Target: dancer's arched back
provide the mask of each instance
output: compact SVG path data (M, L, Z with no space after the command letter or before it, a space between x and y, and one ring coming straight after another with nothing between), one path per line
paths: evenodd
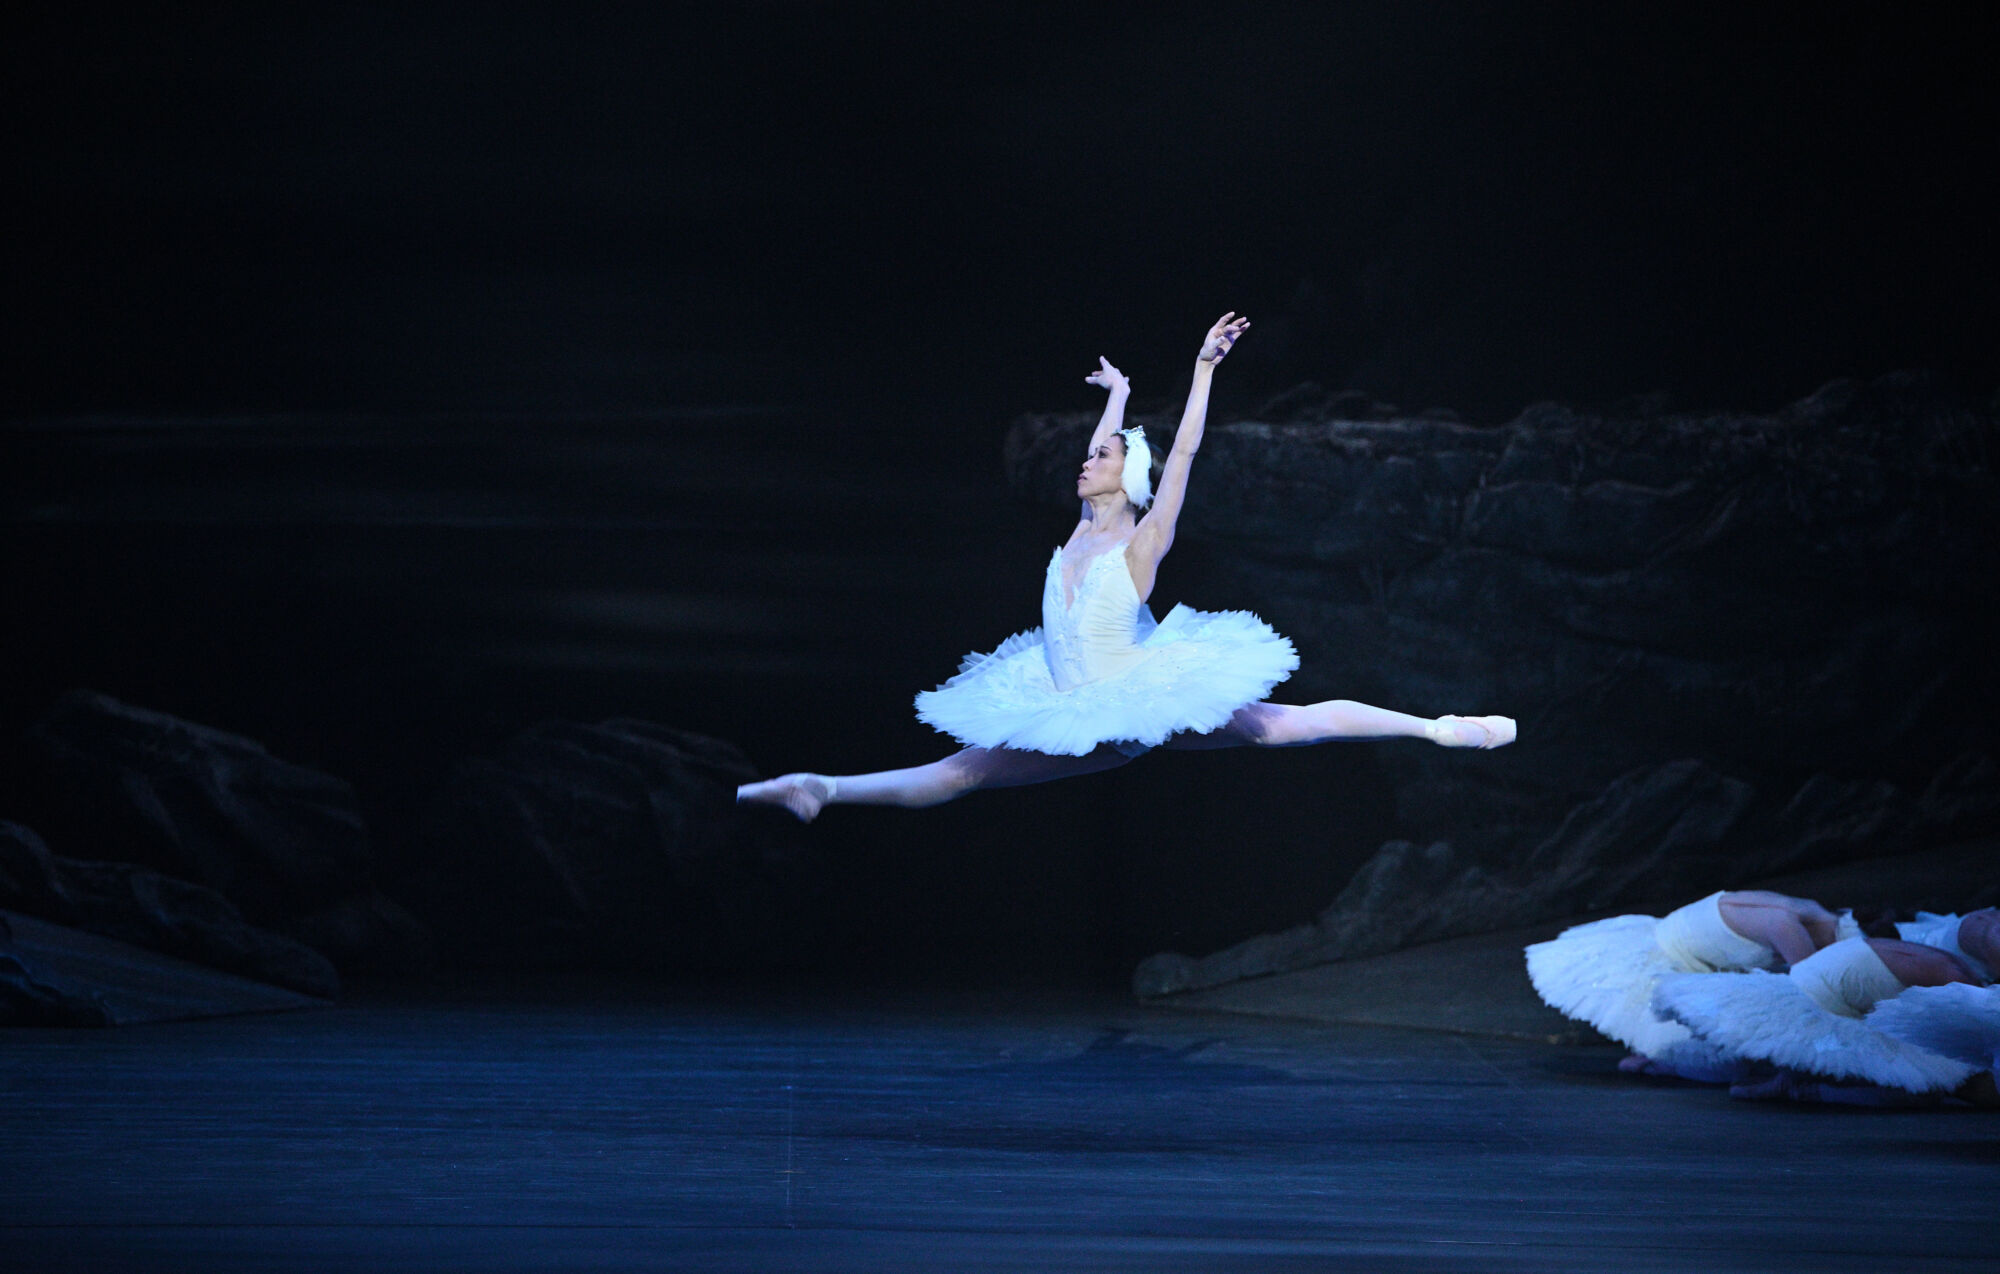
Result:
M979 789L1031 784L1114 768L1155 747L1301 746L1332 741L1416 737L1450 747L1497 748L1515 739L1514 720L1501 716L1423 718L1342 699L1297 706L1263 701L1298 663L1290 643L1248 612L1200 612L1181 606L1157 623L1146 606L1161 562L1172 546L1192 464L1202 441L1213 373L1250 322L1231 313L1216 321L1201 344L1183 417L1154 493L1151 484L1151 453L1141 430L1122 428L1131 385L1106 359L1086 379L1109 393L1077 480L1081 517L1044 576L1043 627L1011 638L990 654L968 656L957 677L917 698L919 717L967 745L939 761L904 769L838 776L798 773L739 787L738 801L782 805L807 822L834 802L929 807Z

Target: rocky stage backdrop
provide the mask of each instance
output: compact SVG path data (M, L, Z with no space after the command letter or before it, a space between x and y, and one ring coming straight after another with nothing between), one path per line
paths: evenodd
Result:
M423 555L318 521L247 534L156 520L139 548L112 518L40 526L48 570L22 577L53 622L16 693L0 832L0 910L21 918L0 963L0 1005L18 1020L107 1021L274 1004L268 990L324 999L343 979L458 969L975 978L1125 978L1150 995L1535 921L1658 906L1801 869L1854 862L1878 888L1827 903L1910 902L1897 861L1955 845L1967 878L1921 902L1975 907L1999 891L2000 776L1994 765L1995 411L1914 375L1835 384L1774 414L1535 406L1502 425L1477 425L1302 388L1211 430L1155 604L1254 609L1296 642L1304 662L1278 699L1351 698L1420 714L1501 712L1519 719L1520 741L1500 751L1444 750L1413 739L1276 751L1158 752L1115 772L921 811L843 809L805 829L777 811L735 809L729 791L754 773L909 765L950 749L910 717L907 697L1032 618L1040 566L1074 514L1071 480L1092 416L1032 415L1006 431L1003 459L1019 505L972 483L905 482L891 511L880 460L857 454L840 481L802 450L761 550L719 575L705 499L733 518L742 476L641 433L591 435L582 451L642 485L660 473L689 484L664 523L605 519L609 471L536 484L540 519ZM74 484L125 508L105 451L133 433L112 428L63 442L91 460ZM319 457L339 432L305 434L297 479L346 507ZM151 431L142 474L157 472L161 447L210 454L216 431ZM297 566L291 592L242 583L246 562ZM118 988L76 971L93 959L129 970ZM71 693L26 693L35 675L73 677ZM517 463L546 472L548 440ZM911 500L931 533L912 547ZM1144 421L1163 444L1172 418Z
M1139 966L1137 989L1156 994L1566 915L1677 902L1793 869L1898 854L1992 833L2000 816L2000 774L1994 767L1996 547L2000 528L1994 412L1909 375L1833 384L1775 414L1677 413L1643 402L1599 413L1538 404L1500 427L1475 426L1303 388L1207 435L1182 526L1211 564L1301 649L1303 667L1275 698L1293 703L1346 697L1423 715L1501 713L1519 720L1519 742L1492 753L1391 744L1374 758L1393 795L1394 834L1316 917L1215 953L1161 953ZM1025 416L1006 439L1009 478L1024 495L1066 506L1090 416ZM1286 823L1280 807L1238 807L1247 836ZM1957 902L1991 901L2000 878L2000 852L1990 868ZM1174 418L1145 420L1155 440L1172 434Z

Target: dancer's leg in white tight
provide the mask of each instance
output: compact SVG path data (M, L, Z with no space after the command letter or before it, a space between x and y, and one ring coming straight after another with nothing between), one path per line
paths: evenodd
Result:
M1227 724L1207 734L1182 734L1169 740L1166 747L1196 749L1242 746L1290 747L1323 743L1404 737L1427 738L1463 746L1480 746L1495 736L1489 731L1501 729L1496 723L1505 721L1505 736L1511 740L1514 723L1505 718L1423 718L1347 700L1333 700L1307 705L1254 703L1238 710ZM1487 728L1476 725L1472 721L1486 722Z
M808 822L827 804L869 804L922 808L947 802L976 790L1026 785L1102 771L1125 764L1130 758L1106 744L1083 756L1062 756L1004 748L969 748L935 762L911 768L841 776L794 774L738 787L737 801L782 805Z
M918 808L940 804L976 790L1038 783L1115 768L1131 759L1107 744L1084 756L1061 756L1011 749L970 748L928 765L849 776L795 774L738 787L737 801L781 805L808 822L828 803L874 804ZM1343 699L1302 706L1258 703L1240 708L1226 725L1207 734L1186 733L1172 737L1165 746L1184 750L1244 746L1304 746L1332 741L1415 737L1463 747L1491 746L1513 740L1514 722L1502 717L1427 719Z

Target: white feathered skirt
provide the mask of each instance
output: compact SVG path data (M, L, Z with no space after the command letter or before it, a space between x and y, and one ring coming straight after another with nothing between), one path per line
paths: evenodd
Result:
M1877 1005L1864 1020L1867 1026L1929 1052L1954 1059L1978 1070L2000 1070L2000 986L1976 987L1962 982L1942 986L1914 987Z
M1527 946L1525 953L1528 975L1541 999L1567 1016L1585 1022L1608 1037L1679 1072L1709 1071L1723 1064L1717 1051L1695 1040L1685 1025L1657 1017L1652 1008L1653 988L1664 976L1687 971L1663 951L1655 937L1657 917L1632 913L1567 928L1557 939Z
M1827 1011L1787 975L1753 971L1743 973L1677 974L1661 979L1655 991L1654 1010L1679 1023L1729 1056L1759 1060L1826 1078L1856 1080L1918 1093L1955 1088L1974 1073L1975 1067L1875 1029L1871 1022ZM1896 1003L1886 999L1873 1010L1876 1015Z
M1209 612L1178 605L1135 645L1145 656L1115 674L1059 689L1050 671L1040 628L1013 635L992 652L967 655L956 675L937 688L914 697L918 718L967 746L1022 749L1057 755L1085 755L1106 742L1136 753L1181 732L1208 733L1227 723L1238 708L1262 700L1300 664L1292 643L1255 615L1244 611Z

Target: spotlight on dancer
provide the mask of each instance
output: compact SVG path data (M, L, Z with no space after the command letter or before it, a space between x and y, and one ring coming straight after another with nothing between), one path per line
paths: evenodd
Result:
M969 655L953 678L915 698L919 718L962 744L962 751L923 766L855 775L791 774L738 788L738 802L773 804L809 822L828 805L844 803L928 808L978 790L1043 782L1115 768L1156 747L1300 746L1340 740L1419 737L1447 747L1491 749L1513 742L1517 725L1507 716L1419 717L1342 699L1295 706L1263 701L1299 664L1291 643L1250 612L1203 612L1179 605L1158 622L1147 605L1162 561L1172 547L1195 454L1201 445L1214 372L1251 323L1231 312L1216 321L1201 344L1183 417L1154 488L1150 445L1141 429L1122 425L1131 383L1105 359L1085 380L1108 391L1107 402L1075 481L1081 518L1047 564L1042 591L1042 627L1010 637L991 652Z

